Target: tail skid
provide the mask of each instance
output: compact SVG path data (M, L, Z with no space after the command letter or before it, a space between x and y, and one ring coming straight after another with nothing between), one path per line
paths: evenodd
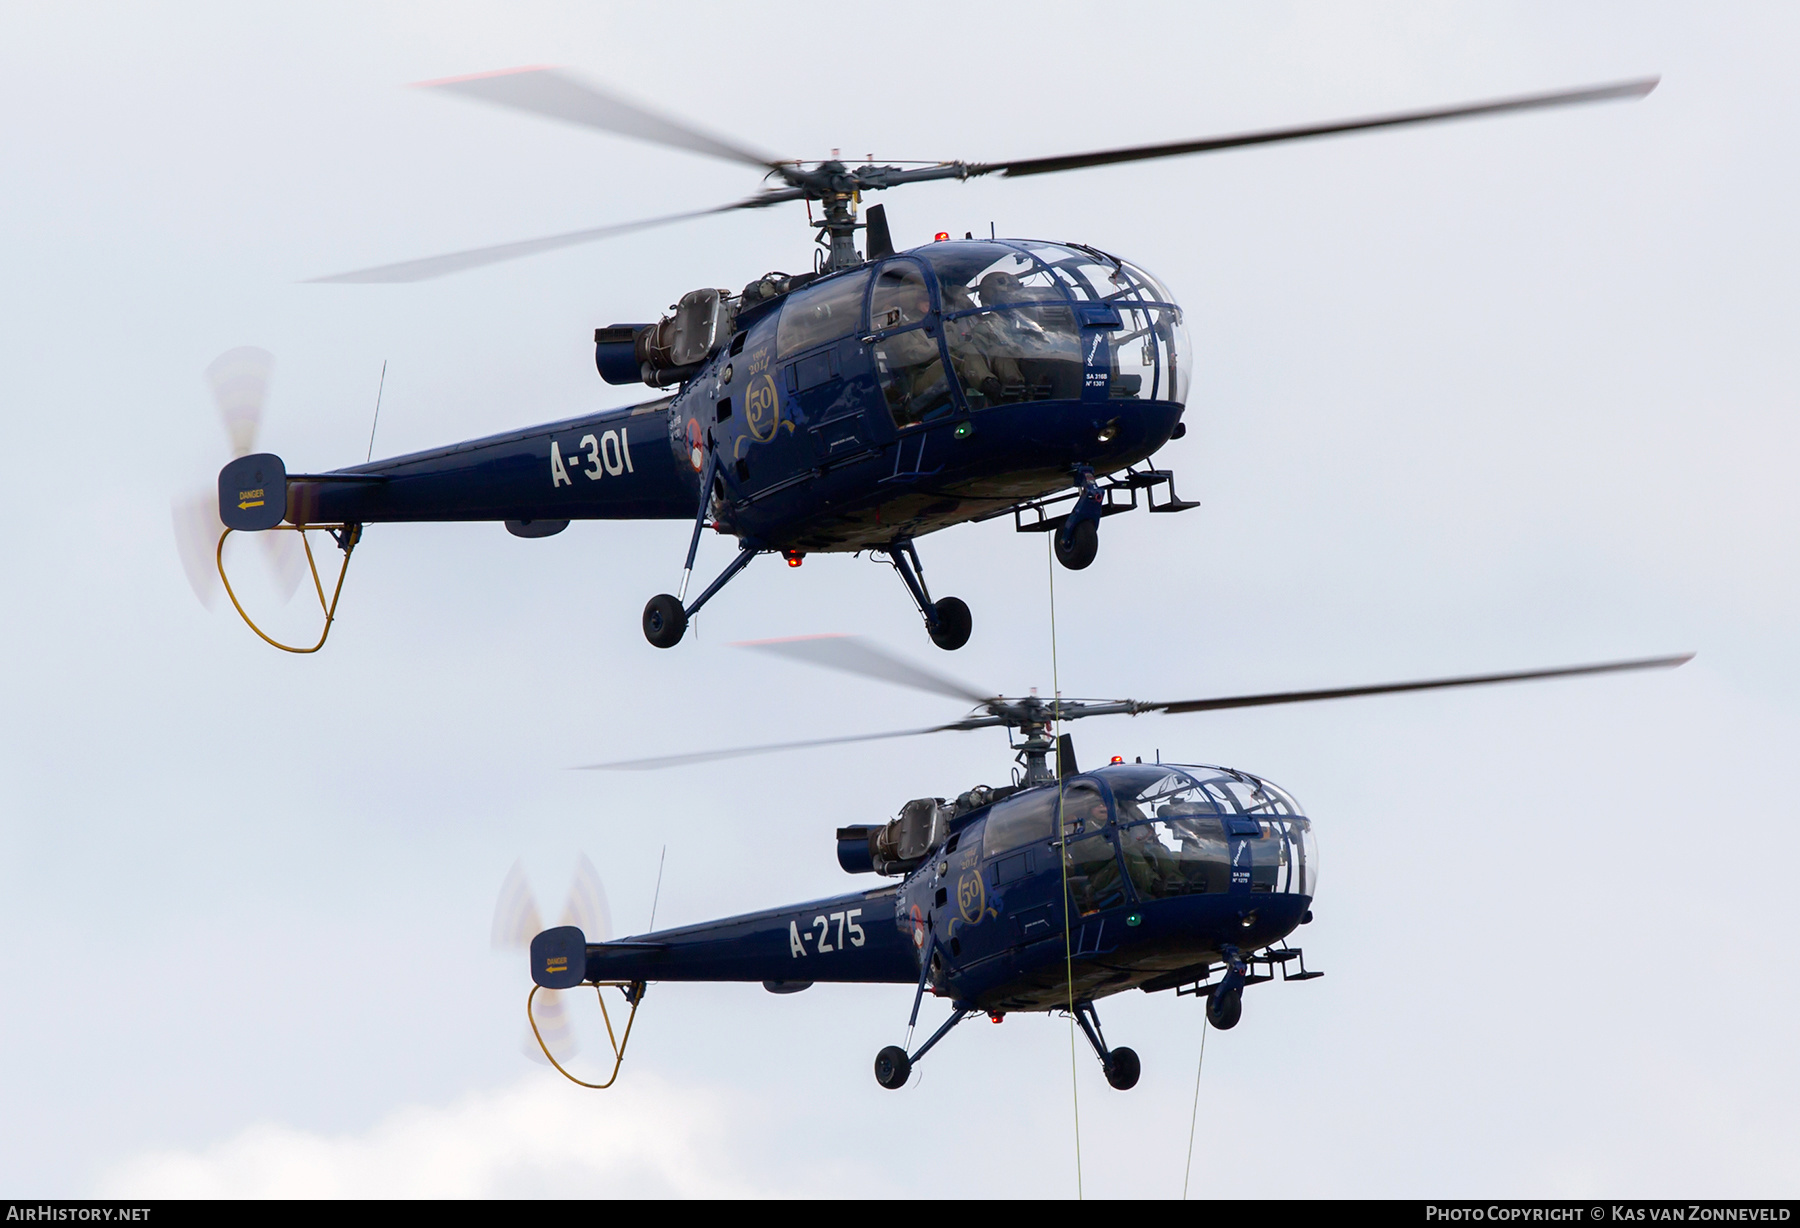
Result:
M645 982L634 982L601 982L594 985L615 1061L611 1072L603 1083L588 1082L571 1073L557 1059L544 1039L532 1010L532 1004L542 984L535 984L527 999L527 1017L533 1034L544 1056L559 1073L582 1088L597 1090L609 1089L617 1079L638 1009L646 989ZM602 990L609 986L620 990L629 1004L630 1009L622 1034L615 1033Z

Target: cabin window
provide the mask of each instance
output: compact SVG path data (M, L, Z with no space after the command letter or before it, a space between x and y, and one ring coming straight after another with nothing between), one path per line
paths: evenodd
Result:
M928 326L922 325L900 332L890 334L874 344L873 354L883 395L896 429L947 416L955 408L936 337Z
M985 857L1053 838L1057 789L1052 787L1031 790L996 804L990 810L985 823L983 853Z
M931 309L930 296L921 268L909 261L898 261L884 265L877 276L870 301L870 331L877 333L921 323L929 317Z
M1118 906L1124 902L1123 878L1115 848L1104 832L1097 833L1069 842L1065 853L1069 891L1075 907L1080 914L1085 915Z
M860 331L863 300L869 277L866 272L835 277L792 293L782 307L777 329L777 357L782 358Z
M1108 810L1096 786L1079 781L1063 790L1061 829L1065 837L1064 856L1070 894L1077 910L1084 915L1118 906L1124 902L1124 878L1117 853L1107 831Z

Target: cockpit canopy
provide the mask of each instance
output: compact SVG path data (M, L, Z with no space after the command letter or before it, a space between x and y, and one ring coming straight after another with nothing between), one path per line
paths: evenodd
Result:
M1315 895L1319 858L1311 824L1293 797L1268 781L1234 769L1204 765L1114 765L1099 771L1114 793L1121 851L1143 896L1153 897L1223 889L1218 882L1246 876L1251 890ZM1241 842L1249 857L1239 858L1232 847Z
M996 887L1008 880L1006 866L1027 864L1013 852L1051 840L1064 840L1071 892L1085 912L1123 902L1125 881L1139 901L1230 892L1314 895L1319 857L1310 824L1291 795L1260 778L1228 768L1194 765L1120 764L1011 796L988 809L982 828L982 857L996 863Z
M908 253L926 261L936 275L939 307L945 319L945 339L971 409L1022 400L1078 398L1084 364L1083 330L1103 330L1111 351L1110 397L1185 403L1191 363L1180 309L1168 290L1144 269L1097 250L1029 240L941 242Z
M867 333L883 393L896 426L903 428L956 413L958 392L971 411L1016 403L1082 399L1085 389L1104 387L1106 398L1185 403L1191 365L1180 309L1164 286L1139 267L1097 251L1032 240L939 242L795 289L781 302L775 358L798 357L853 333Z

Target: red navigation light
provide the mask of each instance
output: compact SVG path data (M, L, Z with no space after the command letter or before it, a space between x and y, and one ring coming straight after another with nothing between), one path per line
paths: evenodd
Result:
M804 552L794 549L787 549L782 552L787 562L788 566L797 568L802 565L804 557Z
M947 241L951 238L948 232L937 232L934 236L934 241L939 242Z

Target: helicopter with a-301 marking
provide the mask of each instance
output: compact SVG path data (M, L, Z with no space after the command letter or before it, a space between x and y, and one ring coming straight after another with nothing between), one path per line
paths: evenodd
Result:
M880 1085L900 1088L915 1065L956 1025L975 1014L1066 1011L1078 1021L1113 1088L1135 1085L1141 1064L1134 1050L1107 1045L1094 1003L1129 989L1200 996L1212 1027L1235 1027L1248 985L1317 978L1288 936L1311 920L1319 866L1313 824L1292 795L1263 778L1232 768L1114 757L1108 765L1082 773L1063 722L1102 715L1181 714L1678 666L1692 654L1477 676L1167 702L994 696L850 637L820 636L750 645L783 656L971 703L970 716L930 727L592 765L605 771L658 769L761 753L945 732L1005 728L1019 764L1009 785L907 802L891 822L838 827L837 856L845 871L899 877L898 884L608 941L578 923L593 910L570 909L574 923L539 930L536 907L512 878L495 917L498 940L530 948L528 1019L547 1058L583 1086L607 1087L615 1080L649 982L759 982L772 993L798 993L817 983L896 983L915 988L905 1044L884 1046L874 1061ZM544 1015L566 1010L555 993L587 985L598 993L613 1051L611 1075L589 1083L565 1068L543 1034ZM949 1018L917 1049L910 1041L927 989L951 1005ZM620 1032L606 1011L605 988L621 991L631 1010Z
M688 292L657 322L603 326L595 331L595 364L605 381L670 390L644 403L327 472L290 473L279 455L252 451L261 395L247 378L221 394L239 456L218 474L218 522L205 504L185 517L184 557L198 586L224 577L224 535L234 530L329 529L348 559L366 524L415 521L501 521L520 538L552 536L577 519L673 519L694 524L678 590L650 598L641 620L648 641L665 649L681 641L690 619L757 555L776 552L796 567L809 553L875 552L892 562L938 647L960 648L972 629L968 604L927 588L915 540L949 526L1011 515L1020 531L1050 532L1063 565L1083 569L1095 558L1102 518L1139 507L1165 514L1197 506L1176 494L1174 473L1151 462L1164 443L1182 436L1194 361L1180 306L1166 286L1142 265L1085 243L964 236L897 252L883 206L860 207L865 194L921 182L1026 176L1509 112L1645 96L1656 79L1209 138L999 162L891 164L782 160L611 96L558 69L531 68L425 83L434 90L751 166L775 183L756 194L722 206L323 277L321 283L412 282L709 214L805 202L816 245L810 271L766 274L737 291L708 287ZM687 591L703 529L735 537L738 554L693 600ZM313 572L328 634L337 609Z

